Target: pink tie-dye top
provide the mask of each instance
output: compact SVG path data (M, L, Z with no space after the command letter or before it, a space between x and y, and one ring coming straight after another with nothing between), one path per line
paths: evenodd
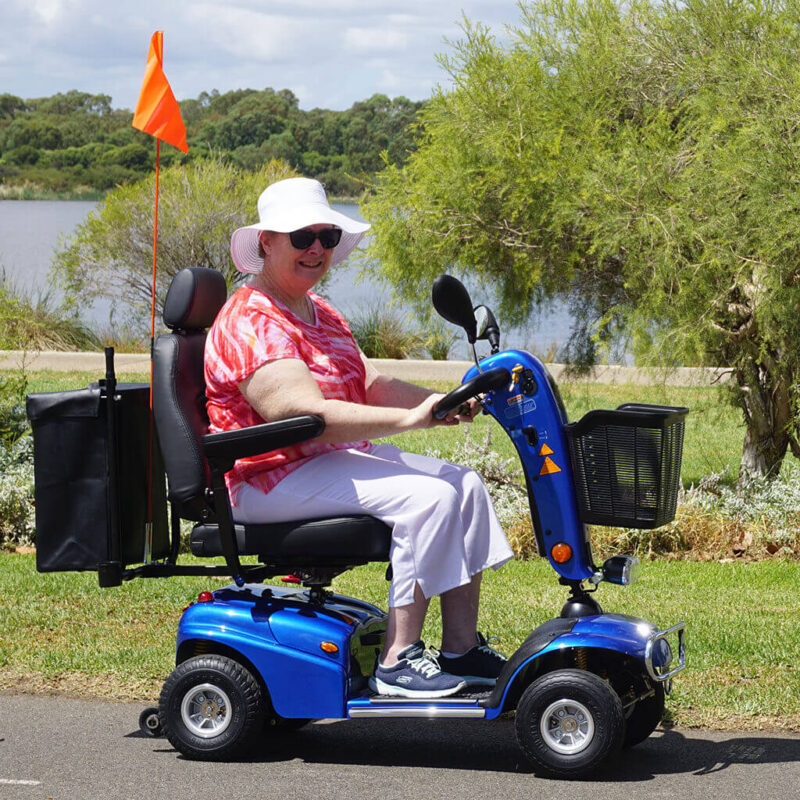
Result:
M205 372L208 413L212 432L252 426L266 422L250 405L239 390L239 384L265 363L286 358L300 359L306 364L325 398L360 403L366 403L365 370L357 345L344 318L321 298L309 292L316 316L315 323L306 323L260 290L248 285L235 292L221 310L208 334L205 350ZM237 461L227 480L233 506L240 485L244 481L266 493L285 476L315 456L338 449L353 448L366 451L371 445L368 441L329 444L311 440L297 445Z

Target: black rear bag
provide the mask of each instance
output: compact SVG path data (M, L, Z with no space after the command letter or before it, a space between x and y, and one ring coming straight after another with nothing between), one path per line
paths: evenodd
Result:
M98 570L102 564L137 564L166 557L170 551L167 520L164 467L156 436L153 443L152 500L152 536L150 553L146 553L146 526L148 510L149 414L149 388L147 384L121 383L113 385L110 395L105 380L84 389L28 395L26 407L33 428L37 567L40 572Z

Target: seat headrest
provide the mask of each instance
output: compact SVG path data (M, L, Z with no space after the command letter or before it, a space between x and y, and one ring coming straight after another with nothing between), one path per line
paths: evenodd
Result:
M227 299L227 287L222 273L213 268L189 267L182 270L175 275L168 290L163 309L163 321L169 329L191 330L206 329L211 325Z

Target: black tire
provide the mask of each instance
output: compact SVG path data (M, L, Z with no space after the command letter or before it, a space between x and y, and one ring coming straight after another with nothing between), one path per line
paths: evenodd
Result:
M564 669L546 674L535 681L524 691L517 708L516 717L516 731L520 746L537 773L544 776L562 778L580 778L596 770L621 749L625 728L621 699L608 683L593 673L575 669Z
M626 717L626 730L623 742L623 747L632 747L647 739L662 720L665 707L665 692L662 683L656 683L653 688L654 694L636 703Z
M146 736L152 738L158 738L164 735L163 733L159 717L159 711L157 707L148 707L142 711L139 717L139 727L141 732Z
M189 759L216 760L234 759L248 749L262 728L264 717L264 701L262 689L252 674L238 662L222 656L211 655L194 657L182 663L174 670L165 683L160 696L159 715L164 733L174 747Z

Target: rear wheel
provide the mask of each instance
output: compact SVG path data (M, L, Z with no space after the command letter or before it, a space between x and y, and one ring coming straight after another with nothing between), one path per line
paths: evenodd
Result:
M550 777L575 778L587 775L598 768L621 748L625 727L622 705L618 695L608 683L596 675L582 670L565 669L549 673L539 678L525 690L518 705L516 715L516 732L521 748L537 772Z
M160 698L159 715L164 733L175 748L189 758L196 759L219 760L236 757L248 747L262 727L264 716L264 700L260 685L251 673L239 663L225 656L196 656L179 665L165 682Z

